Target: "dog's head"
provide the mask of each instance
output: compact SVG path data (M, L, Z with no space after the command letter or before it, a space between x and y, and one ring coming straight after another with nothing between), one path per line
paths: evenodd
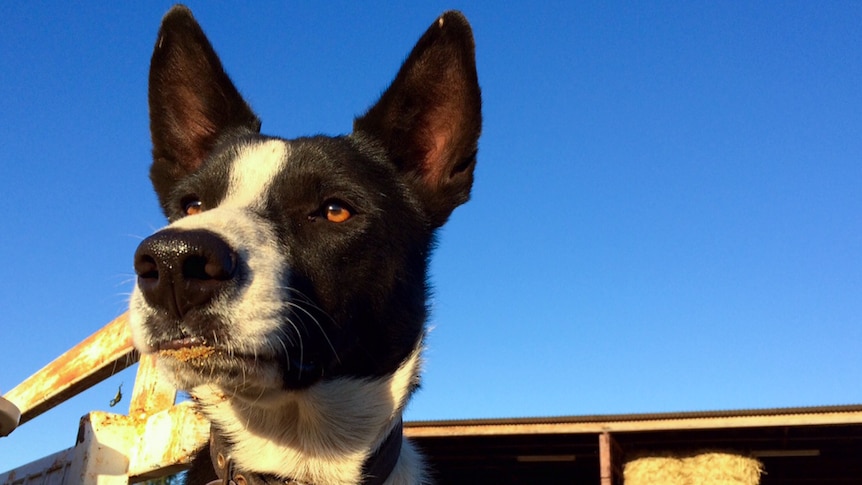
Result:
M181 388L190 389L201 384L214 384L240 397L259 400L274 392L306 388L320 381L342 377L374 378L392 374L420 343L426 314L426 270L435 230L445 222L454 208L469 199L481 122L480 96L470 27L461 15L453 12L442 15L419 40L392 83L373 107L354 121L353 134L335 137L318 136L288 140L259 134L260 122L232 83L203 32L187 9L175 6L163 19L151 63L149 97L153 151L151 178L169 225L140 243L133 262L138 279L131 301L131 321L135 345L142 353L157 353L160 364Z

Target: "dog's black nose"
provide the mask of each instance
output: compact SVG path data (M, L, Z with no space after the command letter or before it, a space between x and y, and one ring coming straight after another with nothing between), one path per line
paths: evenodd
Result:
M162 310L179 319L189 311L206 304L233 282L237 272L237 254L226 242L214 233L204 230L182 230L165 229L145 239L137 248L134 259L134 268L138 278L138 286L147 302L152 306Z

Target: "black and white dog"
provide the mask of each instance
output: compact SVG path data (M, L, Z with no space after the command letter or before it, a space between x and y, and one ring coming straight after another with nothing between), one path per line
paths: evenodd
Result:
M180 388L188 391L212 424L212 440L195 461L187 482L341 484L411 484L429 482L420 457L402 437L401 412L418 383L428 298L427 268L436 229L470 196L481 124L481 105L471 28L460 12L445 12L422 36L379 101L354 122L352 134L337 137L315 136L289 140L259 134L260 121L235 88L190 10L177 5L164 16L151 61L149 96L153 158L150 176L170 225L141 242L133 259L138 282L131 299L131 324L136 347L143 353L155 353L161 370Z

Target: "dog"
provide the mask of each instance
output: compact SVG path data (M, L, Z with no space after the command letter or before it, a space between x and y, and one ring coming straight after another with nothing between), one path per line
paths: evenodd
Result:
M130 300L130 321L134 344L141 354L155 354L160 372L188 394L211 423L211 441L194 459L185 481L191 484L219 483L375 484L418 484L432 481L419 453L402 435L402 410L418 386L429 296L428 266L437 230L470 195L481 128L481 103L471 26L460 12L444 12L423 34L380 99L353 123L352 134L287 139L260 134L260 120L232 83L204 32L187 8L178 4L163 17L151 60L148 93L153 160L149 175L169 225L140 242L133 258L137 281Z

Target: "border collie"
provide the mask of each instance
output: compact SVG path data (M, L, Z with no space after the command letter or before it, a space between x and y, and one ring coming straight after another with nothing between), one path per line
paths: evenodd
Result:
M131 324L135 345L143 354L155 354L162 374L190 395L211 423L211 442L199 452L186 479L190 483L391 484L430 483L420 456L402 437L402 410L418 385L428 298L427 268L436 230L470 194L481 126L481 100L474 58L474 42L468 21L458 12L446 12L427 29L376 104L354 120L352 134L285 139L260 134L260 121L233 84L200 26L186 7L177 5L164 16L152 55L149 78L149 104L153 159L150 177L169 225L142 241L133 258L138 281L131 298Z

